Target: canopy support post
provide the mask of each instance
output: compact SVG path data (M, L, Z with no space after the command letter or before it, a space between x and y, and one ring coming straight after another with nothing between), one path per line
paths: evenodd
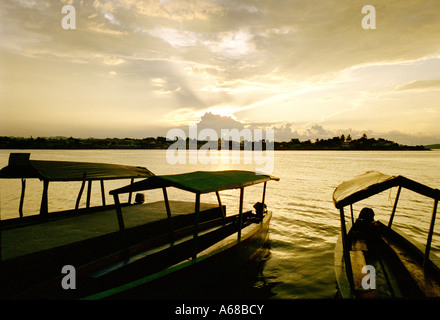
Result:
M262 203L264 206L265 200L266 188L267 182L266 180L264 183L263 190Z
M344 210L342 206L340 209L341 230L343 249L343 254L344 258L347 277L349 282L351 291L354 292L353 274L352 269L349 250L347 240L347 234L345 222L345 219Z
M352 204L350 204L350 208L351 218L352 225L354 225L354 215L353 208Z
M19 209L19 215L21 219L23 216L23 208L24 200L26 185L26 179L22 178L21 181L22 187L20 200Z
M1 210L1 206L0 209L0 263L2 260L2 243L1 245L2 239L1 241L2 237L2 227L1 229L2 223Z
M266 189L267 181L265 181L264 184L263 188L262 203L262 208L263 212L262 217L260 222L262 226L263 224L264 218L263 220L264 215L265 199Z
M397 207L397 205L399 198L402 187L400 186L399 185L398 189L394 203L392 211L388 225L388 228L391 228L394 217Z
M47 218L48 210L48 191L49 181L47 180L43 180L43 191L40 209L40 215L45 219Z
M193 236L194 244L193 259L195 259L197 255L198 247L198 227L200 208L200 193L196 193L195 211L194 228L194 234Z
M164 186L162 189L166 208L167 216L169 224L171 241L174 242L174 228L173 226L171 212L168 198L166 189Z
M426 265L429 260L429 258L431 243L434 230L436 214L438 203L438 199L435 199L434 204L432 216L431 221L430 228L427 241L425 253L425 259L424 264Z
M102 205L105 206L106 206L105 193L104 184L104 180L101 179L100 182L101 189Z
M129 204L131 204L132 198L132 192L129 192L128 203ZM131 177L130 184L133 184L134 182L134 178L132 178Z
M219 193L220 192L216 191L216 194L220 210L222 215L223 225L225 225L225 219L226 217L225 212L222 205Z
M241 237L242 221L243 205L244 189L242 186L240 189L240 200L239 209L238 226L238 241L241 241Z
M76 201L75 210L78 210L79 208L79 206L83 191L85 187L86 179L86 173L83 174L83 179L80 190L78 194L77 200Z
M120 203L118 194L113 194L115 206L121 237L122 243L123 256L127 258L129 255L129 251L126 231L122 214L122 211Z
M92 184L92 180L89 180L88 182L87 195L86 204L86 208L89 208L90 207L91 193Z

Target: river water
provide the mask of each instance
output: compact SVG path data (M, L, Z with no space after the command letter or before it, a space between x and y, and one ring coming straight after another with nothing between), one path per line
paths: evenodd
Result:
M402 175L435 188L440 188L440 151L274 151L273 174L281 179L269 182L265 202L273 213L270 230L270 254L265 258L260 271L249 286L255 297L278 299L334 299L337 291L333 267L334 246L340 231L339 213L332 204L332 193L339 183L367 171L374 170L393 175ZM258 165L241 162L233 165L231 160L226 164L171 164L167 161L166 150L24 150L18 152L30 152L33 160L58 160L100 162L144 166L156 174L169 174L202 170L221 170L232 169L255 170ZM434 201L402 189L397 212L392 225L406 228L406 233L425 244ZM80 184L59 182L49 185L49 211L74 208ZM17 216L21 186L21 181L1 179L0 184L0 208L1 220ZM354 206L355 216L363 206L373 206L378 220L387 223L397 191L395 188ZM28 179L24 209L25 215L38 213L42 190L41 181ZM251 209L254 202L261 201L262 185L245 188L244 201L246 209ZM238 209L239 190L221 192L222 201L227 207L227 214ZM431 253L440 256L440 223L437 218ZM169 199L194 200L194 195L170 189ZM99 184L92 188L92 205L99 205L101 200ZM146 201L162 200L162 192L153 190L146 193ZM106 181L106 191L128 184L128 181ZM0 167L6 166L11 150L0 150ZM202 196L201 201L216 203L216 196ZM108 197L108 204L113 201Z

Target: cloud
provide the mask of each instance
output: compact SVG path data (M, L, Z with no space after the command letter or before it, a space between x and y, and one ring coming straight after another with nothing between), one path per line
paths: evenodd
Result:
M198 33L190 31L159 27L147 32L152 36L163 40L169 44L174 48L197 47L198 46L214 54L234 59L250 53L256 49L253 43L252 44L253 35L245 30L237 30L219 33L213 36L213 35L205 33Z
M70 119L82 119L89 108L105 115L110 134L131 123L120 122L122 112L142 127L176 126L203 118L202 125L208 121L230 125L230 120L213 117L217 112L250 127L265 123L276 127L280 136L295 132L307 138L317 134L330 135L344 127L363 128L381 132L394 129L400 132L424 131L440 136L438 106L440 81L436 72L440 65L440 44L432 39L440 33L440 22L436 13L440 11L440 2L436 0L395 2L371 1L377 12L377 30L364 30L361 25L364 1L356 0L321 1L317 0L250 1L210 0L133 0L95 1L2 0L0 4L0 52L3 64L1 74L2 115L5 122L17 118L20 110L31 110L37 114L51 114L58 126L78 130L69 123ZM76 30L64 30L61 26L61 6L71 2L76 8ZM19 125L9 125L7 133L19 132ZM28 121L48 121L44 118L29 117ZM62 117L63 111L73 115L68 119Z
M405 90L417 90L436 89L440 89L440 79L435 79L437 80L418 80L410 82L397 88L398 91Z
M210 128L218 132L222 129L236 129L240 130L244 128L244 124L236 120L231 117L227 116L216 115L210 112L206 112L201 118L197 125L198 129Z

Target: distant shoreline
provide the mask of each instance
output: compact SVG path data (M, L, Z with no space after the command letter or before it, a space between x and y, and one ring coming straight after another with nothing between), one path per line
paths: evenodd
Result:
M38 138L4 137L0 137L0 149L43 149L66 150L104 150L121 149L138 150L167 149L178 141L169 141L164 137L150 137L141 139L127 138L105 138L101 139L95 138L88 138L84 139L69 137L71 138L61 137ZM318 150L322 151L329 150L336 150L346 151L350 150L359 151L363 150L368 151L378 150L389 151L412 151L410 150L422 151L440 148L440 144L424 146L423 145L413 146L402 145L392 141L381 138L369 138L364 134L360 139L353 139L349 136L334 137L329 139L316 139L313 143L311 140L303 141L293 138L288 141L278 141L267 143L264 140L251 142L248 141L240 143L240 150L264 150L268 147L274 150ZM218 150L231 150L238 147L238 143L218 140ZM197 150L209 142L207 141L198 141L186 139L185 143L186 149L193 149L188 146L197 145ZM204 147L207 149L208 145Z

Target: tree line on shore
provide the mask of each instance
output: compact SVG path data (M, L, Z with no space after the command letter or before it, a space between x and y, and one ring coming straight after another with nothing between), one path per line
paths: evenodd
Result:
M8 137L4 136L0 138L0 149L167 149L178 140L169 140L165 137L129 138L95 138L51 137L46 138L42 137L35 138L31 137ZM352 139L350 135L347 136L343 135L327 139L321 139L301 141L297 138L293 138L288 141L280 141L266 142L266 140L249 142L240 141L240 150L249 150L254 148L260 150L271 148L275 150L425 150L429 149L422 145L412 146L402 145L386 139L380 138L368 138L365 133L359 139ZM238 143L230 141L223 141L219 139L218 144L218 149L229 149L238 148ZM208 147L208 141L191 141L188 137L185 142L188 149L195 144L199 148L205 145ZM210 147L212 150L212 141Z

